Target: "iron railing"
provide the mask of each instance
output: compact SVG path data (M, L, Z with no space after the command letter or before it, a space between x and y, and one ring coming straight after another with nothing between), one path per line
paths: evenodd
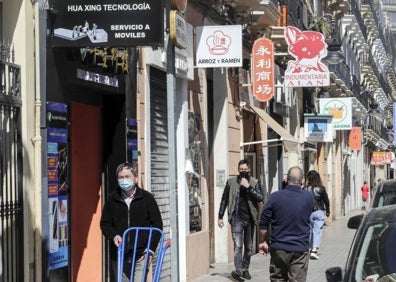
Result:
M23 221L22 158L21 126L20 113L20 109L22 104L20 94L21 85L20 80L20 67L9 60L13 60L13 56L8 56L14 52L8 52L9 48L0 45L1 56L0 61L0 281L5 281L16 282L23 281Z

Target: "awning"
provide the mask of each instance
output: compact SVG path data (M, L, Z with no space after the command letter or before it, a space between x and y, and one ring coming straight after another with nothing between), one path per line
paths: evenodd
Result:
M280 139L274 139L258 141L246 143L241 143L241 146L252 144L263 143L270 143L276 141L282 141L287 151L296 151L298 143L299 143L297 139L289 132L284 128L275 120L264 110L260 108L250 105L249 106L260 118L280 136Z

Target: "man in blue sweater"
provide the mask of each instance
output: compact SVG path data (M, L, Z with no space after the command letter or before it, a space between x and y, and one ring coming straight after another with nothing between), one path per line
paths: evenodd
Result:
M312 193L301 189L303 178L303 171L297 166L289 169L287 177L287 185L284 189L271 194L263 209L260 221L259 248L260 253L265 255L270 253L271 257L270 262L270 277L271 281L279 281L302 282L306 281L309 259L310 216L314 208L315 201ZM269 242L267 236L268 229L271 228L270 233Z

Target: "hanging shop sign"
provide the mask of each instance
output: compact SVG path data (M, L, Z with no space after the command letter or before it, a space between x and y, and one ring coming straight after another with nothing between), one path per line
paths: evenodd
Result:
M229 25L227 26L202 26L196 28L197 34L196 67L217 68L220 67L242 67L242 29L241 25Z
M175 9L176 9L182 13L184 13L185 12L187 8L188 0L170 0L171 2L172 7Z
M332 121L333 117L332 115L314 114L304 114L304 130L305 142L333 142L333 128Z
M322 114L328 114L333 115L333 126L334 130L348 130L352 129L352 98L319 98L320 112Z
M362 144L362 132L361 127L353 127L351 130L349 137L349 149L352 150L361 150Z
M328 86L330 83L330 78L329 71L326 65L321 62L321 59L327 55L327 44L325 43L323 34L315 31L302 31L297 28L292 26L285 27L284 35L288 46L288 53L293 56L296 60L290 60L286 69L284 82L286 87L313 87Z
M171 10L173 11L170 11L170 34L169 34L171 41L172 39L173 44L179 48L184 49L187 47L187 25L186 20L183 15L179 12L175 10Z
M392 154L393 153L389 152L374 151L371 156L371 160L370 164L373 165L380 165L391 164L392 160Z
M253 96L258 100L262 102L269 101L274 95L274 51L273 42L266 38L258 38L254 43L252 51L252 59L251 64L253 92Z
M163 23L164 13L162 1L153 0L137 1L132 2L116 0L104 1L106 0L98 0L94 1L88 0L53 0L53 8L49 11L55 11L53 15L49 15L53 32L52 37L52 46L57 47L72 47L113 46L122 47L145 46L158 46L163 44Z

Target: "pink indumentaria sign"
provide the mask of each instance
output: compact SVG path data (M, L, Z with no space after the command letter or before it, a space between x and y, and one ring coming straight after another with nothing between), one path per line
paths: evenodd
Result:
M285 78L284 82L286 87L299 87L328 86L330 83L330 78L327 66L321 62L321 59L327 55L327 44L325 43L323 34L315 31L302 31L297 28L292 26L289 26L285 28L284 36L288 45L288 52L296 59L289 61L285 74Z

